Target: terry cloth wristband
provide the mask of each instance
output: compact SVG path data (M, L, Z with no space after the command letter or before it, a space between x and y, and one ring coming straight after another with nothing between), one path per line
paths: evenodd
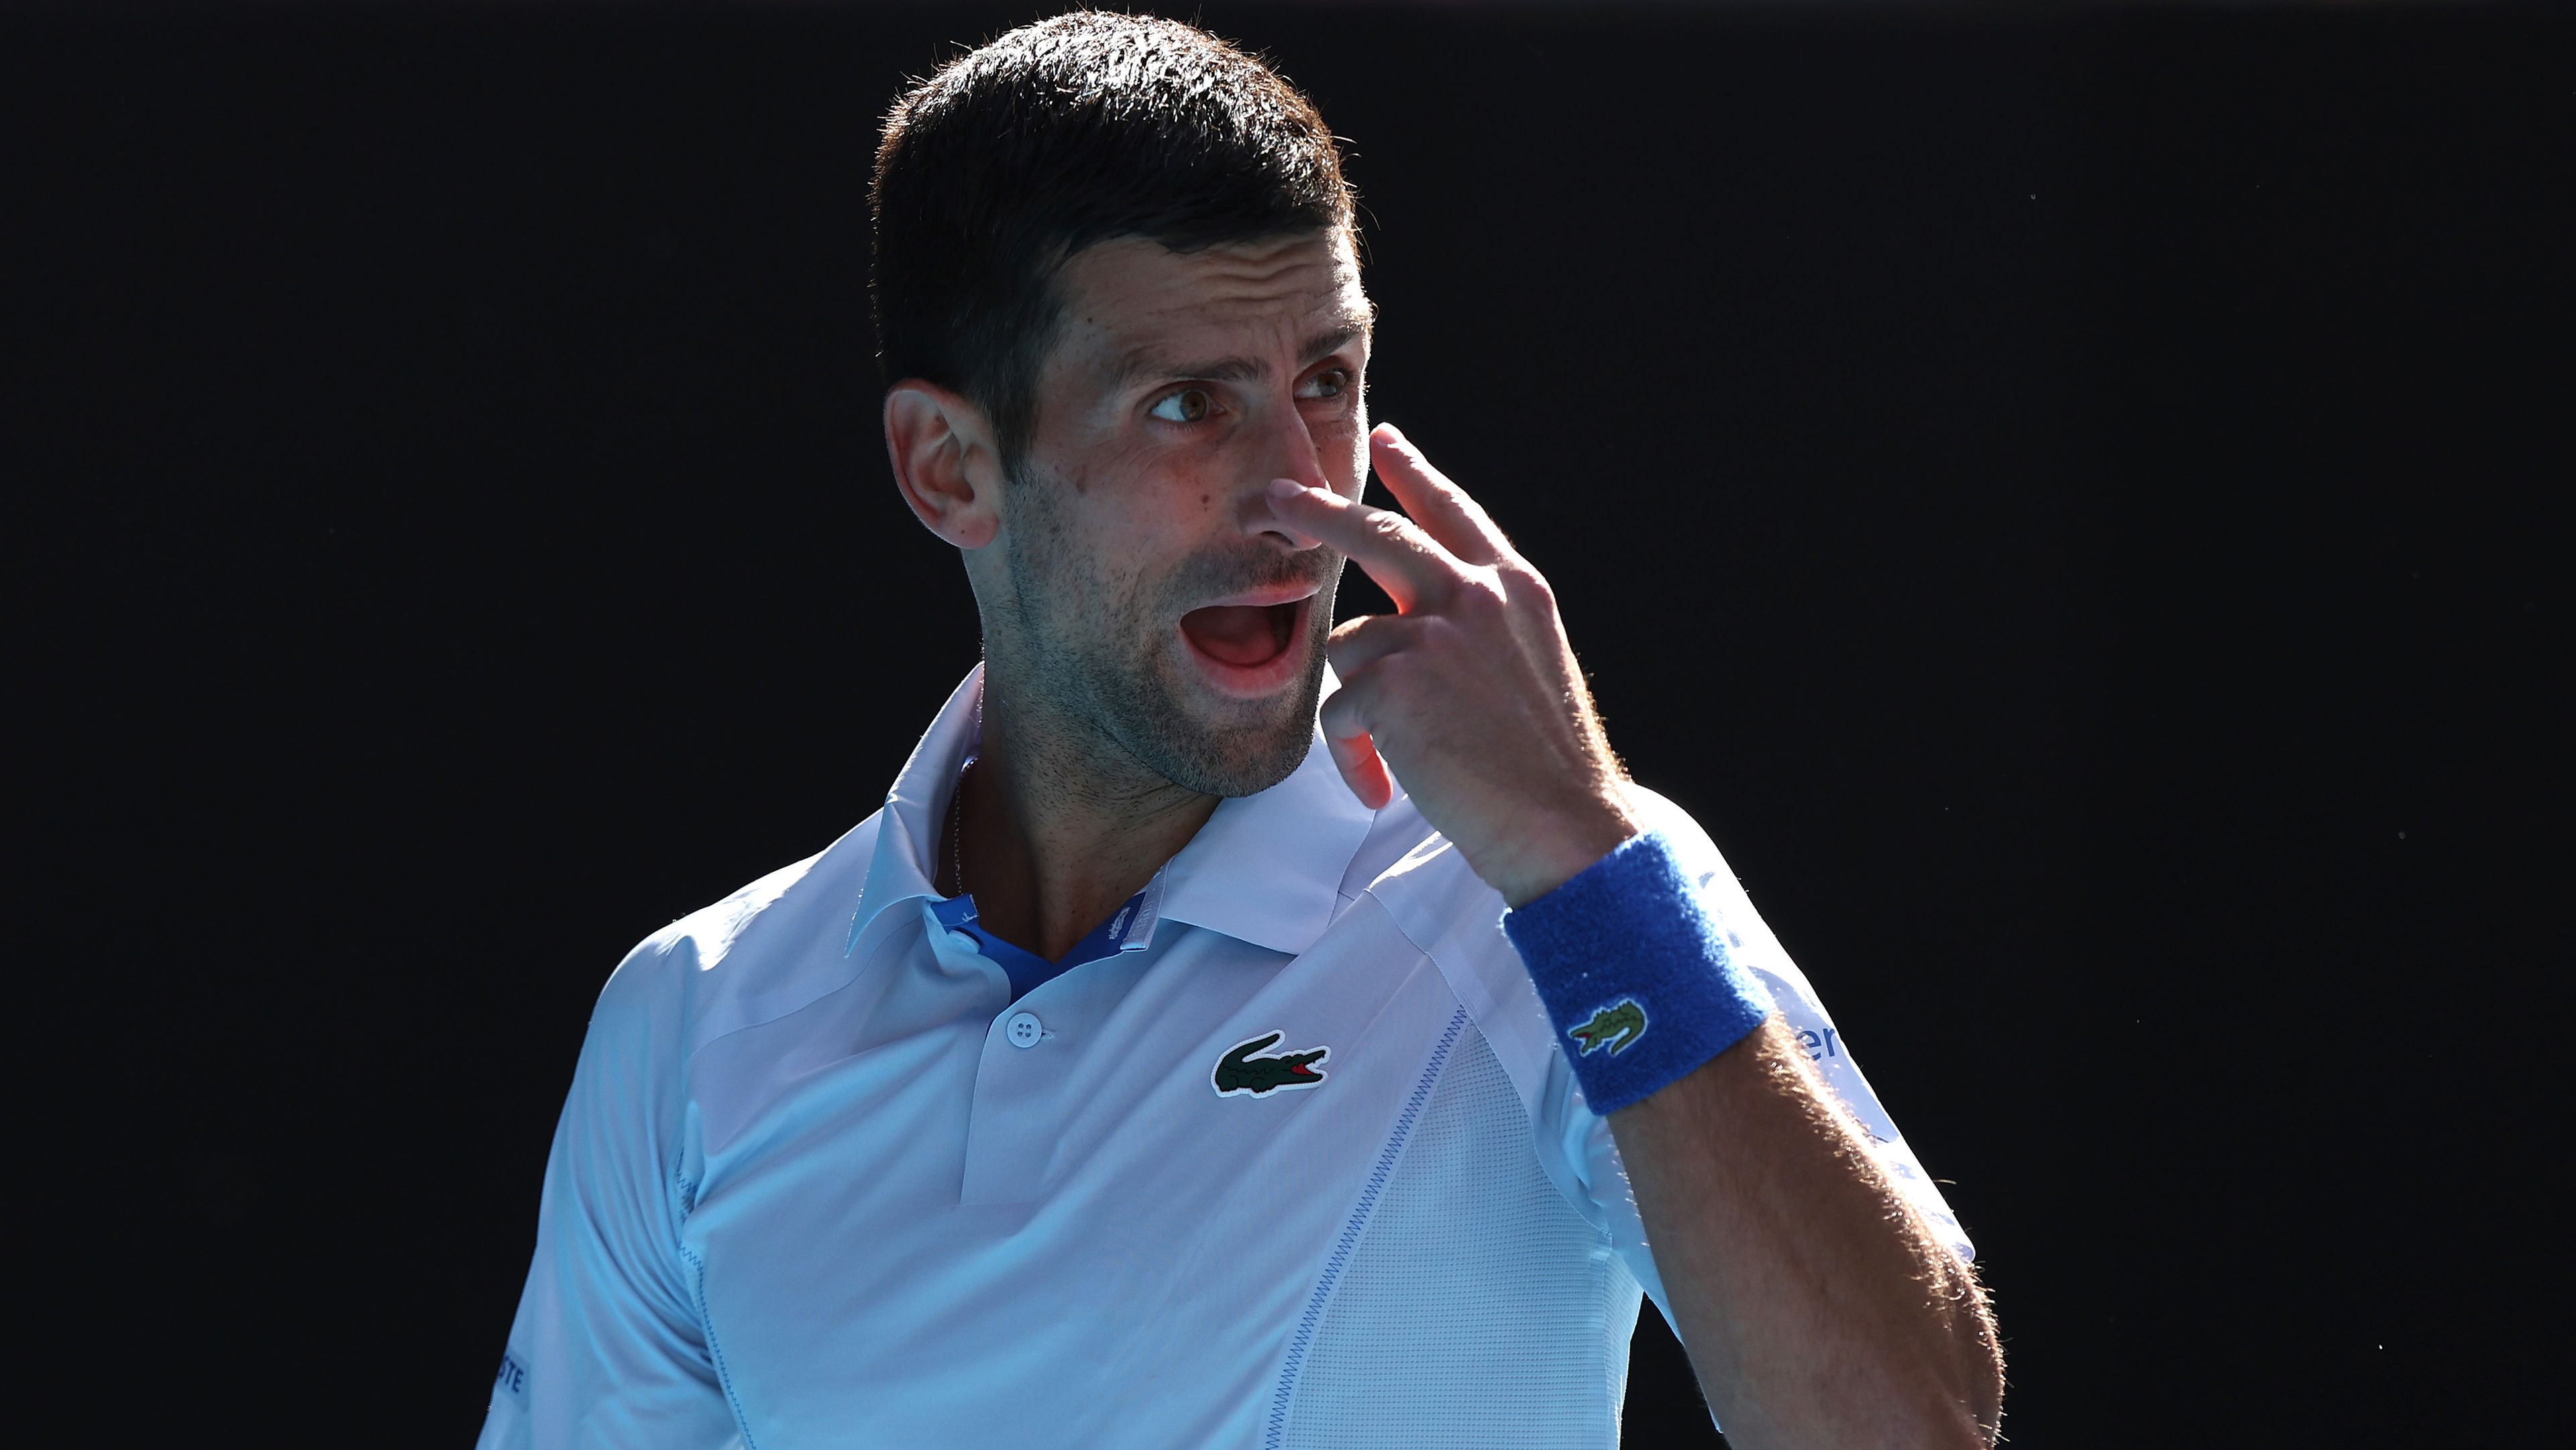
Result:
M1502 924L1536 984L1592 1112L1605 1116L1642 1099L1701 1065L1756 1029L1774 1008L1769 991L1729 954L1720 931L1661 831L1634 836L1551 892L1504 916Z

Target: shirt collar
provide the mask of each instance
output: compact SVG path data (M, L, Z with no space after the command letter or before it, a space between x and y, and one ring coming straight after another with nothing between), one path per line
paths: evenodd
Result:
M1290 956L1303 954L1323 933L1339 910L1339 889L1350 863L1366 840L1375 816L1345 785L1317 729L1302 762L1285 780L1255 795L1224 799L1201 830L1168 864L1160 908L1162 918L1192 923ZM1328 667L1324 685L1326 695L1338 687Z
M870 862L852 918L844 955L855 953L871 925L884 917L888 907L938 895L932 883L936 850L943 836L943 810L964 759L980 744L980 709L983 666L979 661L954 690L914 748L886 797Z
M1337 913L1340 883L1375 819L1342 782L1317 729L1301 764L1282 782L1254 795L1224 799L1198 833L1157 875L1153 917L1190 923L1289 955L1300 955L1318 939ZM888 793L865 881L851 921L845 953L856 952L865 933L883 918L889 906L939 896L932 884L948 796L963 760L980 744L981 662L968 673L926 730ZM1123 934L1141 945L1151 926L1140 919ZM1324 693L1338 685L1327 667Z

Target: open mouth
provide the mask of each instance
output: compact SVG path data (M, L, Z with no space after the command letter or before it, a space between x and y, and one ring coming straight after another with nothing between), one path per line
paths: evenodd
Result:
M1276 605L1223 605L1204 607L1183 615L1179 628L1194 647L1212 659L1239 668L1255 668L1275 660L1289 649L1304 600L1294 600Z

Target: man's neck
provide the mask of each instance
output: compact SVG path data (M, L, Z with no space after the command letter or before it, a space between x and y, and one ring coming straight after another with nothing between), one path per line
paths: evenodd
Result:
M983 687L982 739L942 840L939 871L953 893L970 890L982 929L1051 961L1059 959L1145 884L1209 820L1220 798L1188 790L1147 770L1113 743L1016 698L988 661Z

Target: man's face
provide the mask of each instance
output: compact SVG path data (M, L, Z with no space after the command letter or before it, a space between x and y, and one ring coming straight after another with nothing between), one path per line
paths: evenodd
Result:
M1034 693L1030 707L1112 744L1158 776L1195 791L1230 796L1254 793L1286 777L1309 747L1342 556L1299 545L1281 530L1265 502L1268 482L1285 476L1358 498L1365 477L1367 425L1362 386L1371 317L1347 236L1309 233L1182 254L1134 237L1095 245L1071 260L1058 281L1064 314L1039 380L1033 441L1003 498L999 545L973 564L996 662Z

